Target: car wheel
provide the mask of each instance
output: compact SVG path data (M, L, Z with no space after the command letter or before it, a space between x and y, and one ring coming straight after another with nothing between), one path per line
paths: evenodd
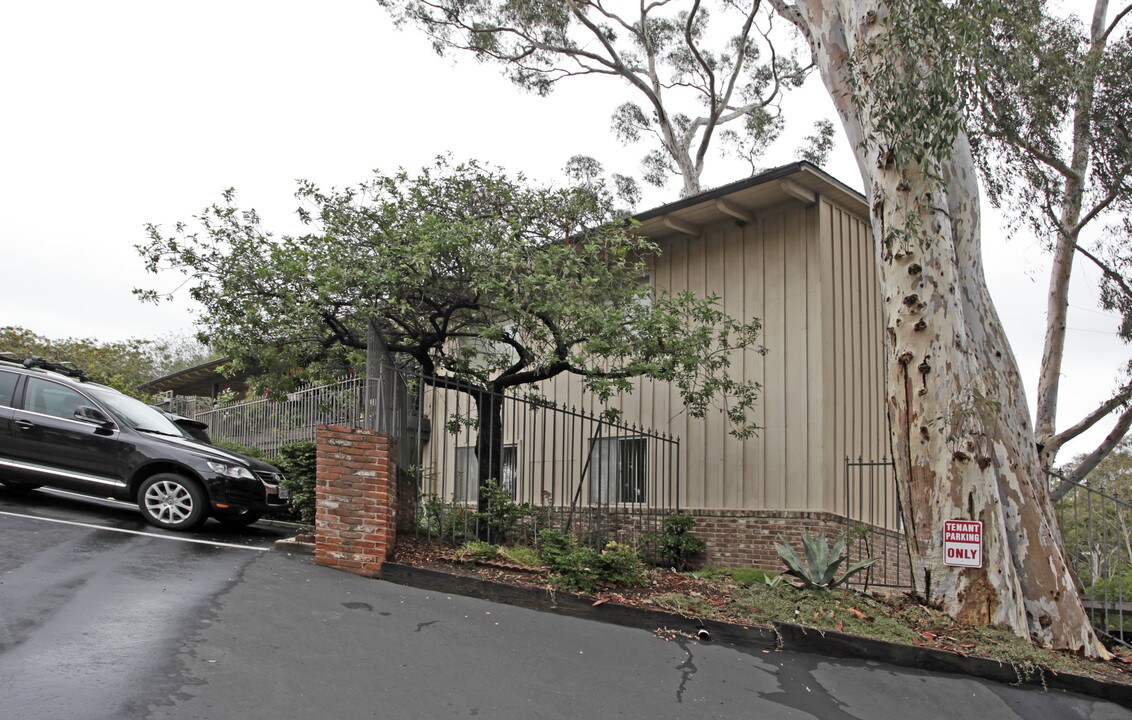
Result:
M139 488L138 497L138 504L146 521L158 527L175 530L190 530L201 524L207 518L207 501L205 493L196 482L178 474L168 473L159 473L145 480Z
M213 515L222 526L234 528L245 527L254 523L260 519L261 514L252 512L248 512L238 515Z

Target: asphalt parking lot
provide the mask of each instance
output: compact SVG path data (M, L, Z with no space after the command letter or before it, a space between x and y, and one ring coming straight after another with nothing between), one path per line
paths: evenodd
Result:
M237 532L211 524L189 536L151 531L129 507L95 505L59 494L38 492L17 498L0 494L0 699L4 716L37 720L331 718L728 718L791 719L1017 718L1040 720L1132 718L1128 710L1089 698L909 670L875 663L771 651L745 651L683 638L667 641L652 633L409 588L334 571L272 548L288 528L257 525Z

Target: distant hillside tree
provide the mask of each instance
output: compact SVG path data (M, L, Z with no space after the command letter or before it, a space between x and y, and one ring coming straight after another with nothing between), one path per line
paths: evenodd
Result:
M0 327L0 352L10 352L23 358L38 357L55 362L71 362L80 369L93 381L110 386L129 394L138 394L134 387L181 367L188 367L208 359L210 353L196 341L173 335L157 340L132 339L121 341L102 342L92 338L78 338L50 339L26 328L15 326Z

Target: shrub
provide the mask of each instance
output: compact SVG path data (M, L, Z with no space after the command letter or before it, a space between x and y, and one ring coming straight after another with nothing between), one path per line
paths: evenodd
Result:
M596 590L600 577L597 569L598 563L598 553L590 547L584 546L576 546L571 550L558 556L556 562L550 566L553 572L551 580L556 584L574 588L588 592Z
M473 513L466 508L458 507L446 507L436 494L432 493L426 495L420 507L419 525L421 532L455 542L465 539L469 536L469 531L474 529Z
M852 575L867 568L876 562L875 558L864 560L851 566L840 577L836 576L837 570L845 559L844 551L848 535L844 534L839 537L830 551L827 537L823 534L814 538L806 531L803 535L803 548L806 559L805 565L792 548L784 543L775 543L775 548L787 567L787 573L800 579L806 587L821 588L833 588L847 581Z
M267 461L267 456L262 450L257 447L228 441L218 441L213 443L214 447L224 450L241 454L262 460Z
M570 536L560 530L545 528L537 533L538 542L537 551L542 562L547 566L553 568L557 565L559 558L576 548L576 544Z
M313 524L315 520L316 504L315 488L317 472L316 463L316 443L312 441L297 441L280 446L278 458L273 463L284 473L284 479L281 485L289 492L291 508L302 523Z
M600 553L588 546L580 546L568 535L559 530L545 529L539 532L539 558L552 572L552 579L555 583L585 591L593 591L602 583L625 585L640 585L644 578L644 570L639 552L631 546L612 542L608 543Z
M641 557L637 550L631 546L615 542L609 542L598 556L598 574L601 580L615 584L631 586L643 584L644 570Z
M485 524L486 538L502 543L514 537L519 521L532 513L529 503L515 503L509 490L501 486L497 480L492 478L479 488L486 510L474 513L474 517Z
M677 572L683 572L691 560L706 551L706 543L690 533L696 522L693 516L683 513L678 513L664 518L661 535L648 537L648 541L654 544L657 564L674 568Z

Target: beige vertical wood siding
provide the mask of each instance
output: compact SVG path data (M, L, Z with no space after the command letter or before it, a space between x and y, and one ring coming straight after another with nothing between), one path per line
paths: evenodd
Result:
M870 227L858 214L823 199L818 203L819 241L822 252L821 266L826 279L822 299L823 316L828 326L823 342L824 389L831 401L820 405L829 413L825 421L826 461L832 470L831 503L824 509L844 514L848 502L852 516L881 525L894 526L896 511L893 487L867 483L863 489L859 482L868 473L853 473L850 488L850 497L846 497L845 458L879 461L888 455L888 436L883 404L884 358L880 296Z

